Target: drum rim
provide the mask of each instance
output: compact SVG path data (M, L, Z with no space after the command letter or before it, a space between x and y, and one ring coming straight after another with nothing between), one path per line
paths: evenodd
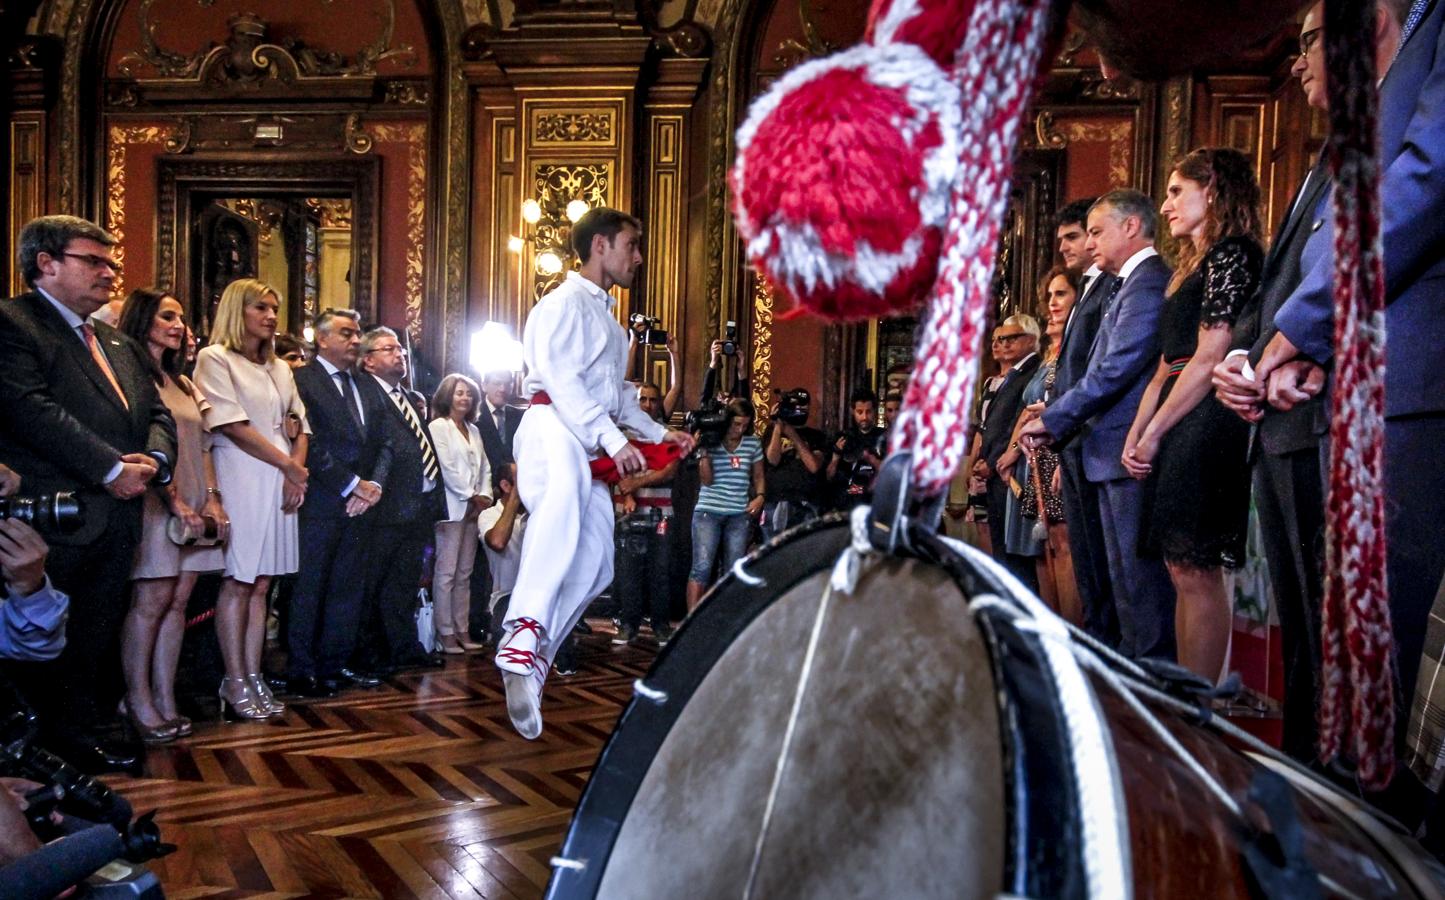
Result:
M739 577L736 565L714 584L683 626L679 628L640 682L649 692L662 692L667 699L661 704L636 692L624 707L600 753L577 804L558 856L573 862L608 861L624 821L659 750L701 682L747 627L789 589L827 569L852 540L846 516L829 513L776 536L740 561L748 579L759 579L756 584ZM554 866L545 897L596 896L606 865L589 865L581 869L567 865ZM797 566L796 553L798 543L805 541L820 563L815 569ZM707 601L724 590L732 594L726 607ZM784 545L795 548L795 553L776 553Z

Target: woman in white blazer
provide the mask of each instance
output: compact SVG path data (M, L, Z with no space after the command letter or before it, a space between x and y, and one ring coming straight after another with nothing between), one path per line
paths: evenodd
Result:
M469 638L470 581L478 545L477 516L492 504L491 473L476 421L482 397L478 384L463 374L450 374L443 379L431 402L436 417L428 425L438 456L446 496L447 520L436 523L436 550L433 582L434 622L442 652L456 654L483 648Z

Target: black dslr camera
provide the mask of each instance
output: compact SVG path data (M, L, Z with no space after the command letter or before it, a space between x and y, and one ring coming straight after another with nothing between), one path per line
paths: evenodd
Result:
M722 355L729 357L736 356L738 351L737 338L737 326L735 321L730 320L725 323L725 333L721 348Z
M661 323L660 318L648 316L641 313L635 313L630 316L629 322L633 330L638 336L639 342L653 346L665 346L668 339L667 331L659 327Z
M810 414L811 395L805 388L797 388L780 394L774 417L780 421L796 428L806 425Z
M18 497L0 498L0 519L12 518L21 521L42 532L67 534L75 532L83 523L83 504L73 492L60 492L54 494L31 497Z

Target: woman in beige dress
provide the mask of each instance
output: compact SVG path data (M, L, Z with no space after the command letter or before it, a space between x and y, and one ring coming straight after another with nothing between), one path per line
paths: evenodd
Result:
M435 446L444 484L448 518L436 524L436 550L434 576L435 627L441 651L450 655L483 648L469 638L470 582L478 545L478 514L492 504L490 469L476 422L482 396L477 383L464 375L452 374L443 379L433 398L432 408L437 417L427 426Z
M223 541L229 524L221 500L201 419L207 401L182 373L187 333L183 305L172 295L144 287L131 292L121 309L118 328L146 348L160 395L176 423L177 453L170 484L152 487L145 495L142 539L132 573L133 596L122 631L122 660L126 686L125 715L144 743L163 743L192 733L192 722L178 713L174 689L188 600L200 573L222 570L224 561L221 546L180 546L169 538L166 527L173 517L191 534L202 534L205 516Z
M224 582L217 602L216 627L226 672L219 692L223 715L255 720L283 712L260 673L265 634L266 598L272 577L298 571L297 511L304 499L308 474L306 467L309 427L288 365L273 354L279 302L279 292L256 279L240 279L227 286L218 305L211 343L198 354L195 379L210 405L203 418L213 441L212 456L220 490L226 498L232 526L225 552Z

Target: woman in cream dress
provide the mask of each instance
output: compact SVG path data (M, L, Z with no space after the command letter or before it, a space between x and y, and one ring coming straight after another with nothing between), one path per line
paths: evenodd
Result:
M223 713L250 720L283 712L260 673L265 634L266 598L272 577L298 571L297 511L305 498L309 426L288 365L273 354L279 292L255 279L240 279L227 286L218 305L211 344L198 353L195 382L210 404L204 422L213 439L212 459L232 526L226 548L224 581L217 604L216 625L226 672L220 691Z

